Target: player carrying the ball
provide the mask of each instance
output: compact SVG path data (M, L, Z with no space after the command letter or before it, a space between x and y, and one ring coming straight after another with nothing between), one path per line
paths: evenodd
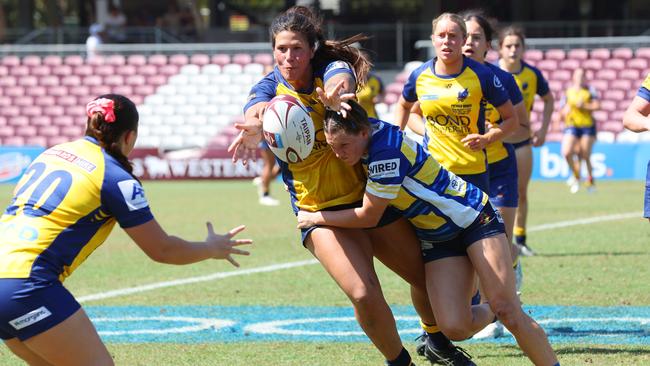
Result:
M289 163L279 160L283 179L289 191L294 212L301 210L314 212L336 210L359 206L363 197L366 176L360 164L347 164L337 159L325 139L323 132L323 119L326 108L339 111L342 101L354 98L358 80L365 80L371 65L351 44L366 38L359 35L340 41L324 40L320 24L308 8L296 6L275 18L270 29L274 58L278 66L252 88L245 110L245 123L236 125L242 131L230 148L233 153L233 160L252 158L262 135L262 116L269 101L278 95L288 94L299 100L309 111L316 131L314 145L310 154L300 162ZM403 346L391 311L383 295L373 264L373 255L411 284L414 305L424 323L436 324L427 299L422 260L413 230L407 221L394 211L388 211L374 228L368 230L315 226L301 230L303 244L320 262L352 302L357 320L364 331L385 358L388 365L411 365L411 357ZM447 341L444 348L438 350L436 361L445 361L457 365L473 365L465 355Z

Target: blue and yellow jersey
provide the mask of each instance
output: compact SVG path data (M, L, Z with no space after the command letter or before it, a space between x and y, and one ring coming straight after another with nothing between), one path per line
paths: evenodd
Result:
M526 108L529 113L529 115L532 110L535 95L544 96L550 92L547 80L544 77L540 70L533 66L521 60L522 67L520 71L512 74L522 93Z
M340 61L335 61L321 67L314 66L314 82L309 90L295 90L282 76L277 67L263 79L252 88L244 111L257 103L269 101L277 95L288 94L298 98L309 111L316 130L316 136L313 149L309 156L301 162L289 164L276 158L282 172L283 179L291 195L293 209L296 213L300 209L311 211L316 211L330 207L358 202L363 198L365 176L361 165L348 166L336 157L326 141L323 129L323 121L325 109L316 92L316 87L324 88L326 81L335 74L344 72L355 76L348 63Z
M0 219L0 278L29 278L40 284L62 281L74 271L108 236L116 221L124 228L140 225L153 219L143 189L138 181L122 168L119 162L105 152L93 138L87 137L79 140L54 146L44 152L32 162L15 188L13 200Z
M497 66L489 63L485 63L486 66L492 70L494 74L498 77L508 94L509 98L513 105L520 103L523 99L522 94L513 76L509 73L501 69ZM486 152L488 164L500 161L506 158L510 154L502 141L496 141L486 146ZM492 104L488 103L485 109L485 120L491 124L496 125L502 123L502 119L497 109Z
M404 87L403 96L409 102L420 101L422 112L426 121L424 141L429 151L446 169L457 174L479 174L487 171L485 151L473 151L465 147L461 141L467 135L473 133L483 134L485 130L485 109L486 101L497 107L508 101L508 96L500 81L489 68L464 56L464 62L460 73L455 75L437 75L434 70L435 59L428 61L412 72Z
M391 200L390 205L396 208L414 225L418 238L431 241L444 241L453 238L463 229L470 226L488 202L488 195L444 168L420 145L407 137L398 127L382 121L371 119L373 131L367 155L363 160L368 176L366 191L373 195Z
M650 75L649 73L643 82L642 85L636 95L650 102Z
M384 86L380 78L374 73L370 73L366 82L363 88L356 93L357 99L360 105L364 108L368 115L368 117L374 118L378 118L378 116L375 107L375 98L383 93Z
M589 128L593 126L594 122L590 111L578 107L578 105L584 105L599 98L594 88L589 88L585 87L575 88L571 87L566 90L564 102L569 106L569 110L566 116L565 127Z

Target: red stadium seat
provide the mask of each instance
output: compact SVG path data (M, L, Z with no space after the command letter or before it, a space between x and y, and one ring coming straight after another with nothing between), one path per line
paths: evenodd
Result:
M40 106L47 107L43 109L45 109L49 108L55 105L56 101L56 97L49 95L45 95L45 93L42 95L34 98L34 104Z
M545 52L545 59L562 60L566 59L566 53L564 50L560 49L550 49Z
M3 57L0 62L3 65L9 66L11 67L20 65L20 61L19 57L11 55L10 55Z
M8 119L6 117L0 116L0 126L5 127L3 126L8 126Z
M39 81L37 77L32 75L25 75L27 76L23 76L18 79L18 85L29 87L37 86Z
M253 62L261 64L267 66L272 66L274 63L273 57L271 54L267 53L258 53L260 54L255 54L253 57Z
M532 49L530 50L526 50L523 57L525 61L539 61L544 59L544 56L543 51L539 50Z
M601 100L600 106L601 108L601 110L608 112L612 112L616 110L617 109L617 105L616 101L608 100Z
M582 62L581 66L586 69L591 70L598 70L602 69L603 65L603 61L599 59L589 59L582 61Z
M136 66L132 65L124 65L117 68L116 67L116 72L121 75L128 76L134 76L137 74L137 70Z
M650 47L640 47L642 48L638 48L635 52L635 56L638 58L643 58L649 60L650 60Z
M558 80L551 79L549 80L548 81L549 89L556 93L565 91L564 90L564 84L563 82Z
M10 136L12 137L7 137L2 139L2 145L5 146L24 146L25 142L24 137L18 136Z
M638 69L626 68L627 69L620 70L619 73L619 78L633 81L637 81L641 79L642 75Z
M63 64L72 66L76 66L81 65L85 63L83 57L78 55L67 55L69 56L65 56L63 60Z
M49 75L53 72L52 71L51 67L48 65L38 65L30 68L30 74L36 76L44 76Z
M165 65L158 67L158 74L166 76L169 76L173 75L178 74L179 70L179 65L175 64L168 64L170 65Z
M155 93L155 86L146 84L148 85L143 84L143 85L136 86L134 89L134 93L138 95L146 96L151 95Z
M9 75L9 69L8 67L4 65L0 65L0 76L5 76Z
M558 69L558 61L556 60L544 59L545 60L540 60L536 65L540 70L545 71L550 71Z
M71 140L67 138L62 136L53 136L55 137L48 138L46 147L47 146L49 147L64 143L69 141Z
M151 65L164 65L168 63L168 59L166 55L160 54L149 55L148 61L147 63Z
M58 84L56 85L47 86L46 90L48 95L56 96L60 96L67 95L68 93L68 88L64 86Z
M82 85L81 79L82 78L76 75L69 75L67 76L63 76L61 79L61 85L67 86L74 87Z
M616 102L618 101L622 101L626 100L626 93L621 90L616 90L608 89L610 90L605 90L603 93L603 99L604 99Z
M6 87L13 86L17 85L17 78L11 76L0 77L0 87Z
M617 48L612 51L612 57L626 60L630 59L634 57L634 52L629 48L625 47L623 48Z
M110 55L106 57L106 64L116 66L122 66L126 64L126 60L125 56L116 54L114 55Z
M20 77L30 75L30 67L22 65L16 65L18 66L14 66L9 69L9 74L12 75Z
M185 65L189 63L189 58L187 55L183 54L175 54L170 56L169 61L170 64L175 65L181 66Z
M602 67L614 70L623 70L625 67L625 61L621 59L608 59L610 60L605 60Z
M21 111L22 115L32 117L32 124L40 123L44 123L44 120L38 119L38 117L42 117L43 115L43 108L40 106L34 105L30 105L32 106L21 106Z
M144 101L144 97L140 95L134 95L136 94L132 95L131 94L130 98L136 106L142 105Z
M617 72L613 70L609 69L601 69L596 72L596 78L603 80L613 80L617 78Z
M90 75L84 77L82 83L79 85L91 86L103 85L103 79L101 76L97 75Z
M57 115L53 115L52 124L60 126L64 129L61 130L65 131L66 128L70 126L74 126L75 124L74 117L70 116L63 115L63 111L61 111L61 114Z
M8 106L11 106L13 103L13 99L9 96L0 96L0 108Z
M111 86L117 86L122 85L124 84L124 80L123 76L119 75L109 75L104 77L103 83L106 85Z
M26 91L26 95L32 96L37 98L41 98L42 97L47 96L47 91L46 87L42 86L32 86L34 87L27 88ZM36 102L38 102L37 99Z
M609 120L601 124L603 130L612 132L617 133L623 131L623 126L622 121L610 120Z
M73 73L72 68L70 65L59 65L57 66L53 66L52 70L52 74L54 75L63 76L67 76L72 74Z
M133 75L126 78L125 81L127 85L142 85L146 84L146 81L144 76L136 74L137 75Z
M146 56L138 54L133 54L135 55L129 55L127 58L127 64L137 66L139 66L147 64L147 60Z
M16 116L8 119L7 120L7 125L14 126L27 126L30 124L30 120L28 117L24 116Z
M19 106L30 106L34 105L34 98L30 96L18 96L13 98L13 104Z
M193 64L201 66L205 65L210 63L210 56L206 54L195 54L190 57L190 63Z
M15 127L11 126L6 126L1 129L0 130L0 137L6 138L4 137L10 137L15 135Z
M152 75L148 77L147 78L147 82L152 85L155 86L159 86L164 84L167 83L167 77L162 75Z
M560 69L565 70L572 71L580 67L580 61L579 61L575 59L567 59L560 61L558 65Z
M47 147L47 140L45 137L41 136L30 136L32 137L27 137L25 140L25 145L28 146L38 146Z
M29 125L28 126L24 126L16 127L15 130L15 134L19 136L22 136L26 138L28 137L37 136L37 129L35 126Z
M249 54L239 53L234 55L233 54L232 61L234 63L239 64L243 66L252 62L252 56Z
M146 76L149 75L157 75L158 71L158 68L154 65L149 64L145 64L138 67L138 74Z
M41 62L45 65L52 66L59 65L63 64L63 60L61 56L55 55L48 55L43 58L43 62Z
M649 65L648 59L640 58L635 58L627 60L626 64L628 68L639 70L643 72L644 72L648 69Z
M33 55L28 55L30 56L25 56L22 60L22 64L28 66L37 66L42 64L42 60L41 57Z
M572 76L572 72L571 71L563 70L559 70L555 70L550 72L550 79L560 81L566 81L571 80Z
M53 104L48 107L43 109L43 114L55 117L55 121L59 118L65 117L65 110L63 106L57 104Z
M111 87L106 85L95 85L90 87L90 94L93 96L97 96L111 93ZM87 100L80 102L84 105L88 102Z
M39 81L40 85L45 86L58 86L60 85L60 81L58 76L50 75L49 76L45 76L41 77ZM2 79L1 77L0 80Z
M581 60L585 60L589 58L589 54L587 50L585 49L572 49L567 52L567 57L568 59Z
M69 95L65 95L57 97L57 101L56 104L62 106L73 106L77 105L77 99L75 96Z
M88 58L86 61L87 64L97 66L106 64L106 59L105 57L101 55L98 55L91 58Z
M594 59L600 59L605 60L610 59L611 55L611 51L609 49L605 48L594 48L596 49L592 49L590 53L590 57Z
M633 88L633 84L631 80L627 79L619 78L621 79L614 80L610 82L610 88L619 90L626 91Z
M45 126L40 126L38 129L38 133L40 136L51 137L55 136L59 136L61 135L61 131L60 131L58 126L54 125L43 125Z
M115 85L113 88L113 92L117 94L120 94L131 98L133 93L133 87L129 85Z
M115 74L115 67L111 65L106 64L104 65L98 65L94 67L94 69L93 74L97 75L106 76L110 76Z
M231 59L230 55L224 54L214 54L216 55L212 55L211 60L212 63L217 64L221 66L223 66L230 63Z
M4 90L4 94L8 96L15 97L23 96L26 94L25 89L24 87L20 86L14 86L12 87L6 87Z
M594 119L594 120L600 123L606 121L608 117L609 113L607 111L597 110L593 112L592 111L592 115Z
M83 64L85 65L80 65L73 68L73 71L75 75L84 76L93 75L95 71L95 67L91 65L89 65Z

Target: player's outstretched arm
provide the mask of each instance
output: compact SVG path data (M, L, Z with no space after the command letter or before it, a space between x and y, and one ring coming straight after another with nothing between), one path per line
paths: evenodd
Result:
M650 131L650 102L638 96L635 96L632 102L626 111L623 117L623 123L626 128L634 132L639 132Z
M239 226L222 235L215 233L210 222L206 223L208 232L206 240L202 242L190 242L172 235L168 235L155 219L144 224L125 229L127 233L144 252L154 261L169 264L188 264L210 259L226 259L235 266L240 266L233 258L232 254L243 255L250 255L247 251L235 247L253 242L249 239L232 239L235 235L244 230L245 226Z
M249 159L253 159L255 157L255 153L262 138L262 123L264 110L268 102L260 102L247 109L244 115L244 123L235 123L234 126L241 131L228 148L228 152L233 153L233 163L241 159L246 166Z

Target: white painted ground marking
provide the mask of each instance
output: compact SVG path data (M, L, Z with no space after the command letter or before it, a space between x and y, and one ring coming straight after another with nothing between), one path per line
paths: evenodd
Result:
M82 296L77 299L78 303L123 296L152 290L161 288L179 286L194 283L210 281L225 278L243 275L248 275L258 273L270 272L285 269L310 265L318 263L315 259L278 264L255 268L224 272L219 272L208 275L155 283L139 286L121 289L113 290L96 294Z
M336 337L347 336L365 336L364 332L360 330L356 331L332 331L314 330L286 329L283 327L298 324L308 324L330 322L347 322L358 328L355 317L322 317L320 318L307 318L280 320L256 323L245 327L243 332L248 332L262 334L275 334L301 336L332 336ZM395 316L395 320L402 320L415 322L419 321L419 317L411 316ZM401 334L419 334L423 331L419 328L406 329L399 332Z
M209 318L183 317L163 316L155 316L151 317L128 317L106 318L104 317L92 318L93 323L110 322L132 322L155 321L161 322L168 321L189 323L194 325L180 327L176 327L152 329L139 329L119 331L98 331L99 335L104 336L130 335L153 334L159 334L182 333L195 332L210 329L218 330L236 324L235 321L221 319Z
M316 259L302 261L285 263L255 268L224 272L220 272L208 275L177 280L154 283L146 285L114 290L90 295L82 296L77 299L80 303L123 296L168 287L172 287L194 283L203 282L242 275L248 275L257 273L272 272L278 270L286 269L311 265L318 263ZM547 230L594 223L632 218L641 218L643 213L634 211L627 213L594 217L569 221L565 221L534 226L527 229L528 232L542 231Z

